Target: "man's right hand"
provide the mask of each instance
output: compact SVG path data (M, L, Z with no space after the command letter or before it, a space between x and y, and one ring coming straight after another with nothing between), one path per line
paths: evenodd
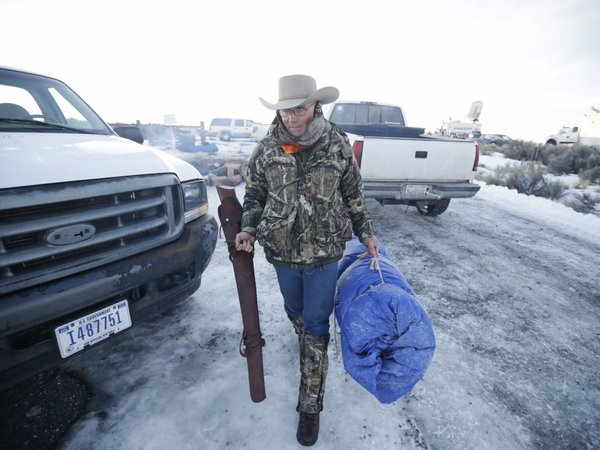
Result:
M245 251L249 253L253 253L255 237L248 233L242 231L236 235L235 239L236 251Z

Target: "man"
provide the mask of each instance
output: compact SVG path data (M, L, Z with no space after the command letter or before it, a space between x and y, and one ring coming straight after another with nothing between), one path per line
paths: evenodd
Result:
M315 79L306 75L288 75L279 79L279 101L273 104L260 97L262 104L277 113L268 134L259 142L250 159L247 172L242 230L236 237L236 250L252 252L255 239L263 246L267 260L274 265L284 300L284 308L299 338L301 379L297 409L299 416L297 439L300 444L310 446L317 442L319 429L319 414L321 410L328 366L329 319L333 311L337 272L337 261L342 257L346 241L350 240L353 232L374 256L379 249L379 243L374 237L374 228L364 202L360 173L346 135L340 128L323 117L320 105L334 102L340 93L334 86L317 89Z

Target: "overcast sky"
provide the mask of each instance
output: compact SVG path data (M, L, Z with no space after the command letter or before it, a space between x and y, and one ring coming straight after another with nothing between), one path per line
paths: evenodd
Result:
M0 0L0 64L52 75L66 82L109 122L162 122L164 114L175 114L179 123L193 125L203 121L208 125L213 117L241 117L269 123L273 115L258 101L258 95L276 102L278 77L285 74L305 73L316 77L318 86L335 85L345 100L369 100L402 105L409 125L436 129L445 121L464 117L475 99L484 102L480 120L483 133L504 133L516 138L540 141L564 124L579 123L592 106L600 107L600 5L597 0L505 0L492 3L475 0L435 1L369 1L359 0L283 2L277 0L190 2L182 0L156 1L105 0L94 4L77 0Z

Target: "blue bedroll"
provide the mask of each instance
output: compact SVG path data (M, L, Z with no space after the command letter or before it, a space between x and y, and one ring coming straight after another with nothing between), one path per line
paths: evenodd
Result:
M432 327L426 312L418 302L411 287L391 261L383 255L378 255L383 282L377 268L371 269L371 257L357 259L347 267L338 279L336 305L336 317L340 328L342 355L346 371L382 403L391 403L410 391L425 373L431 361L435 348L435 339ZM365 252L364 246L359 254Z

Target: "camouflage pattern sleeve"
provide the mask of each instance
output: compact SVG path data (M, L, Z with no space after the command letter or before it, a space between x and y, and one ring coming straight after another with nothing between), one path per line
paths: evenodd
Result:
M249 161L246 176L246 186L243 207L243 213L241 226L241 230L249 233L256 237L256 229L261 219L267 198L267 189L268 189L261 158L264 148L260 143L255 149Z
M373 237L375 233L374 226L366 207L362 189L362 180L359 167L353 156L351 148L344 134L345 145L343 150L342 150L347 162L346 169L342 175L340 186L342 197L345 204L352 223L353 232L361 241L368 237Z

